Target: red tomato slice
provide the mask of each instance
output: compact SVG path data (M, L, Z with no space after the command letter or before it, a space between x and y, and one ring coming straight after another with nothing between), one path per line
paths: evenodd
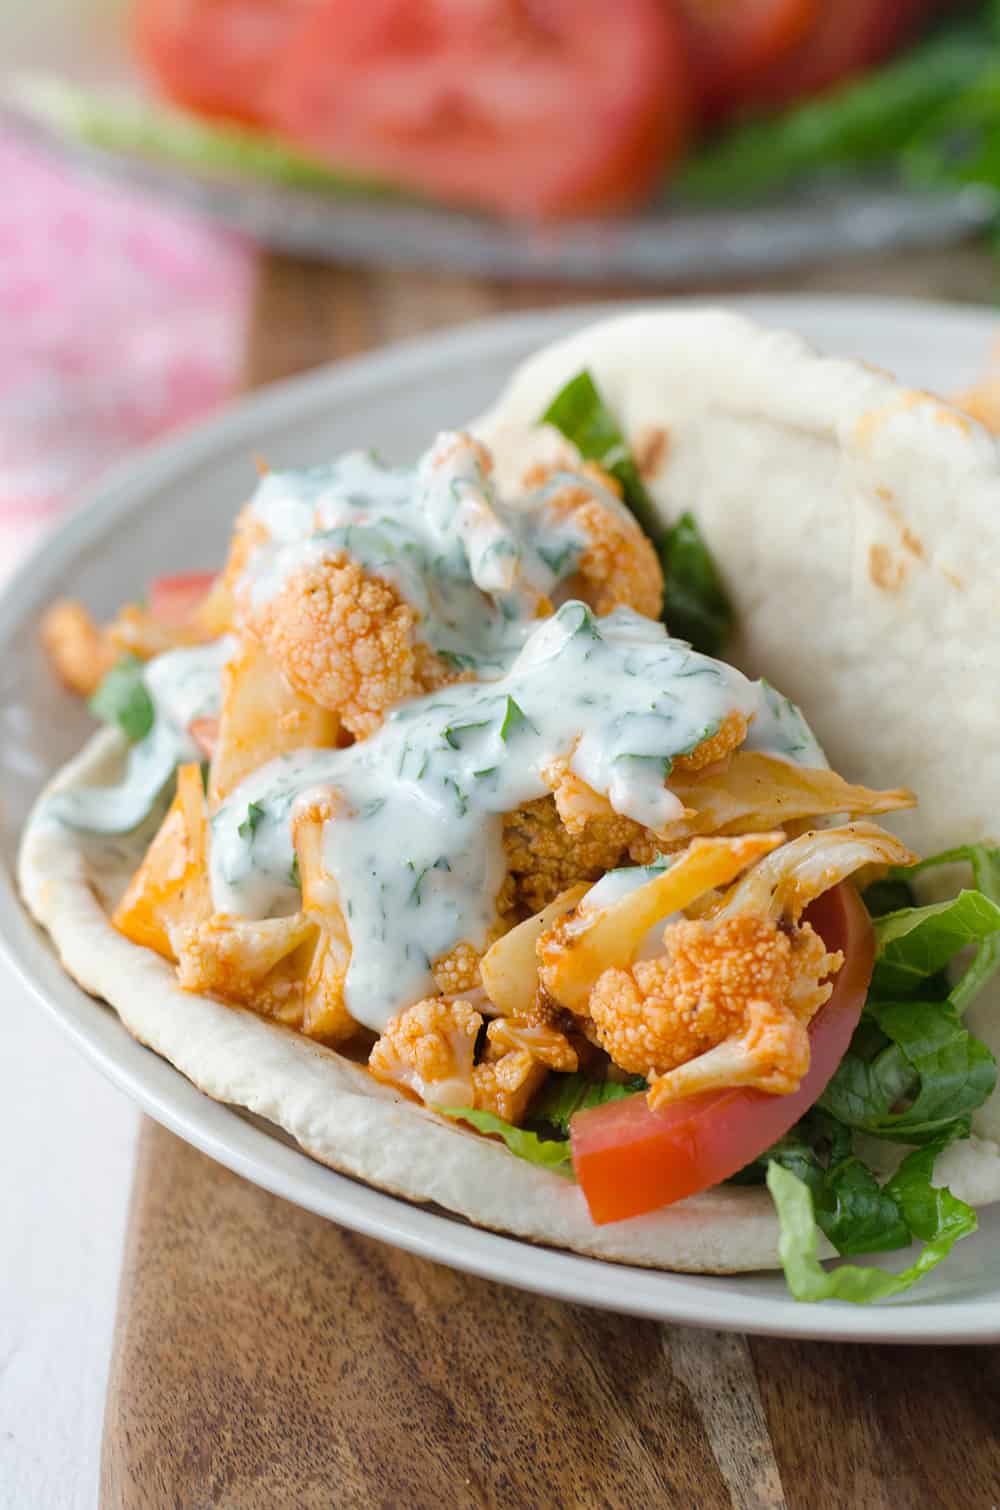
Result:
M576 1114L570 1123L574 1169L595 1225L637 1216L674 1203L723 1182L751 1162L787 1132L819 1098L847 1050L864 1005L874 960L874 936L868 914L854 888L842 883L809 908L808 917L831 950L844 950L845 962L835 980L833 995L811 1024L811 1064L798 1091L783 1097L743 1088L704 1093L652 1113L643 1094Z
M188 727L188 732L204 756L209 760L214 756L219 734L219 719L210 717L203 717L193 720Z
M742 103L765 109L779 108L793 101L822 91L881 62L912 37L920 24L936 10L954 5L954 0L838 0L821 6L814 26L791 53L759 76L748 91Z
M280 61L268 104L271 124L314 154L420 192L514 216L541 217L619 208L643 196L681 151L690 115L687 61L679 19L659 0L476 0L323 0Z
M215 580L215 573L202 571L162 576L152 582L149 589L149 607L152 617L164 624L179 627L188 623L208 594Z
M703 120L714 121L738 108L759 73L789 53L812 26L819 12L819 0L680 0Z
M313 8L318 0L138 0L133 16L133 34L139 58L161 90L171 98L202 113L231 117L251 122L260 122L262 99L278 56L306 12Z

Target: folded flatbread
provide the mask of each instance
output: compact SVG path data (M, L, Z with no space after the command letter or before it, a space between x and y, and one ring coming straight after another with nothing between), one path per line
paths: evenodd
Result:
M994 682L1000 667L1000 626L993 570L1000 559L1000 460L994 441L972 420L930 395L902 388L881 371L818 356L797 338L715 310L650 310L606 321L539 353L517 372L495 407L472 427L499 458L580 369L588 369L621 425L665 523L690 509L721 568L736 608L738 633L726 656L753 676L764 675L805 709L831 760L850 780L878 785L887 774L916 791L920 806L888 824L921 853L1000 837L996 806L1000 729ZM147 827L123 838L101 839L36 820L27 827L19 867L23 895L79 985L114 1008L129 1031L213 1098L248 1109L281 1127L318 1161L394 1194L439 1206L484 1227L606 1258L673 1270L727 1272L776 1267L778 1225L767 1191L722 1187L657 1214L601 1228L592 1225L580 1190L563 1176L520 1162L499 1145L446 1122L375 1081L362 1066L254 1013L182 991L169 964L115 932L108 917L152 836ZM973 1137L942 1155L937 1174L959 1197L980 1205L1000 1196L1000 1100L996 1095L975 1117ZM104 731L54 781L56 789L112 784L123 769L125 738ZM1000 1017L985 993L969 1024L1000 1053ZM900 1155L886 1148L888 1168Z

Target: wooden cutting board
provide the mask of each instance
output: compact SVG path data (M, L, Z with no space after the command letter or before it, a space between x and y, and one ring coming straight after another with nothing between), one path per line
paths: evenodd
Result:
M349 1233L253 1187L147 1121L139 1150L106 1409L102 1478L104 1510L321 1510L594 1507L677 1507L681 1510L991 1510L1000 1504L1000 1349L915 1349L778 1342L662 1326L559 1304L461 1275ZM373 273L275 261L263 265L247 355L250 386L423 330L509 308L566 302L579 292L499 287L462 279ZM993 276L988 258L966 252L909 259L894 271L886 259L811 274L806 285L987 299Z

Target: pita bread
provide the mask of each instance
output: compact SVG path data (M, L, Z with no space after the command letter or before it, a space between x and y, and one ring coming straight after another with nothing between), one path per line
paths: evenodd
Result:
M910 393L879 372L817 356L793 336L765 331L725 312L652 310L605 322L541 353L521 369L496 407L474 428L502 454L515 429L534 422L566 380L588 367L638 455L650 462L650 488L667 521L691 508L720 562L736 603L740 632L732 659L802 703L837 769L853 781L912 785L924 805L894 826L922 852L991 837L1000 829L993 802L1000 737L987 670L1000 666L1000 617L980 562L1000 560L1000 467L994 443L976 424L928 395ZM142 853L146 835L101 842L46 821L38 808L26 831L19 864L22 893L77 982L116 1009L127 1029L214 1098L248 1109L280 1126L320 1162L411 1200L431 1202L482 1226L612 1260L689 1272L737 1272L777 1266L777 1222L765 1191L723 1187L649 1217L596 1229L573 1182L515 1159L501 1146L447 1123L375 1082L359 1065L265 1019L180 990L170 965L112 930L108 915ZM956 1194L979 1205L1000 1197L1000 1105L996 1099L978 1115L975 1138L948 1151L937 1167ZM125 740L104 731L52 783L59 788L106 784L123 768ZM1000 1051L1000 1024L991 1028L980 1004L976 1029ZM885 1149L887 1168L900 1150Z

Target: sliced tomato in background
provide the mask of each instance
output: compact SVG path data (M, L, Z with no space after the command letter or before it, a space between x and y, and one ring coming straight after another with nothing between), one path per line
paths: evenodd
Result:
M847 1050L864 1006L874 961L874 936L868 913L853 887L844 883L822 897L806 914L831 951L842 950L846 960L836 977L832 996L810 1025L811 1063L798 1091L784 1097L743 1088L707 1093L676 1102L654 1113L641 1093L573 1116L570 1129L574 1169L595 1225L605 1224L654 1211L719 1184L748 1165L788 1132L819 1098Z
M173 100L200 112L254 122L261 121L261 102L278 57L306 13L315 7L317 0L138 0L133 15L133 33L138 56L160 89Z
M684 23L702 120L711 123L737 110L760 73L791 53L819 16L821 0L675 0Z
M835 0L820 5L817 21L790 54L759 74L743 101L757 109L778 109L797 100L820 92L885 60L914 36L920 25L936 12L955 7L954 0Z
M189 622L208 595L216 579L216 575L208 570L161 576L154 579L149 588L149 611L153 618L166 625L181 627Z
M416 191L512 216L541 217L619 209L641 198L683 148L690 116L687 62L679 17L663 0L431 0L322 0L281 60L269 99L269 123L315 155Z

